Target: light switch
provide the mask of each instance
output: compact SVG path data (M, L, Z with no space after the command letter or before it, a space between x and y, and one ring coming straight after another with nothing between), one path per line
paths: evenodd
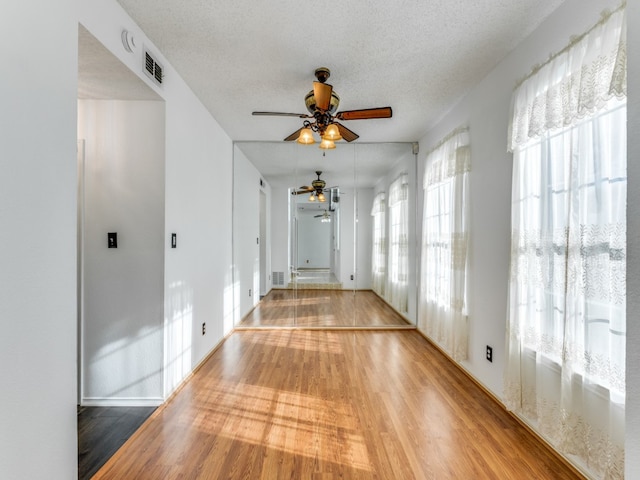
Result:
M117 248L117 232L108 232L108 248Z
M171 236L171 248L176 248L177 246L177 235L176 233L172 233Z

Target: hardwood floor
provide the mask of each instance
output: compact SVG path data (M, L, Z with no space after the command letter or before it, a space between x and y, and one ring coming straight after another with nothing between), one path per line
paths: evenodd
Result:
M143 423L155 409L155 407L78 407L78 480L89 480L99 469L125 442Z
M232 334L168 403L158 409L142 427L93 478L97 479L333 479L568 479L581 478L562 463L415 330L370 331L366 330L242 330Z
M396 312L372 291L332 290L302 289L273 289L261 301L242 321L238 328L255 327L355 327L359 328L368 327L386 327L413 328L403 317Z

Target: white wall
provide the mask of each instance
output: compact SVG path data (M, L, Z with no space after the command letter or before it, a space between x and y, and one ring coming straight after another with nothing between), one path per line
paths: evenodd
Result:
M354 289L356 284L355 279L355 260L357 244L355 244L356 236L355 211L356 191L352 188L340 188L339 217L339 251L338 264L336 270L336 274L344 289ZM350 280L353 274L355 280Z
M270 190L269 186L264 179L261 179L261 190L259 195L260 199L260 219L259 223L260 239L260 257L259 264L260 268L259 295L263 296L267 294L271 288L271 267L270 248L271 250L269 217L270 213L270 195L267 194Z
M153 44L114 0L88 0L79 3L79 20L100 42L164 99L166 120L165 141L165 183L164 362L164 396L169 395L180 383L233 328L232 247L231 241L232 221L232 142L219 125ZM154 85L142 71L142 45L148 46L164 66L164 82L162 88ZM132 53L125 52L121 40L121 31L125 27L137 40L138 48ZM168 248L170 233L177 233L177 249ZM202 323L206 323L206 334L202 334Z
M328 269L330 266L332 223L325 222L321 222L321 218L316 218L314 216L323 214L323 210L298 210L298 268L319 268Z
M156 405L162 402L163 319L164 273L164 164L165 130L164 103L159 101L78 100L78 138L84 141L83 197L80 201L84 219L83 254L82 375L81 400L83 405ZM118 232L118 248L107 248L107 232Z
M289 197L291 197L286 187L272 187L271 192L270 224L271 228L271 259L273 272L284 272L284 286L273 285L274 288L286 288L289 280L289 261L288 252L289 236L288 225Z
M628 143L628 188L627 211L627 307L626 386L627 390L626 405L626 460L625 478L630 479L640 478L640 445L640 368L640 347L640 279L640 199L640 118L640 86L638 82L640 75L640 14L640 2L629 2L627 7L628 37L628 48L631 53L628 57L628 103L627 107L628 125L627 139Z
M340 247L339 264L336 270L338 279L343 285L343 289L371 289L371 256L372 242L371 221L368 214L371 207L373 189L369 188L341 188L339 205L340 239Z
M0 85L0 386L0 477L14 480L44 478L53 480L72 479L77 477L76 420L76 111L77 85L77 21L75 0L34 0L29 2L11 2L3 5L0 17L0 57L3 63Z
M168 375L174 375L174 381L167 381L165 394L171 392L179 381L206 357L211 351L233 328L232 289L232 145L228 137L193 94L184 86L167 98L167 121L165 225L167 242L171 232L177 232L178 249L165 249L165 366ZM170 334L175 330L183 331L186 342L183 346L173 343L176 337ZM202 335L202 323L206 323L206 334Z
M374 192L373 188L361 188L357 190L357 208L356 212L357 216L357 226L356 231L358 248L356 254L356 279L355 288L361 290L367 290L372 289L372 274L371 276L372 263L373 222L370 213L374 196Z
M270 196L270 189L267 183L263 180L263 187L260 186L261 175L249 161L239 148L234 147L233 190L233 241L234 263L234 320L236 324L259 302L260 258L260 246L257 240L260 236L260 191L264 192L267 197L267 203ZM266 279L267 290L270 290L270 280ZM269 222L269 212L267 207L267 225Z

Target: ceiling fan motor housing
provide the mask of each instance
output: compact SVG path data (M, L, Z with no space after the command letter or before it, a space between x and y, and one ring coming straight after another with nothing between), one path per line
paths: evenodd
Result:
M325 186L326 186L326 182L325 181L320 179L317 179L312 181L312 186L318 193L322 192Z
M307 109L311 114L315 114L317 112L315 96L312 89L305 97L305 104ZM338 94L332 90L330 103L329 108L327 111L328 113L333 115L337 111L340 101Z

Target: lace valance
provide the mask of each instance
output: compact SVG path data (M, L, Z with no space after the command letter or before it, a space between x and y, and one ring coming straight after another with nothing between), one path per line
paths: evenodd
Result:
M607 106L611 100L626 98L627 93L626 72L627 56L626 39L626 18L625 9L621 7L612 13L604 15L603 19L585 34L577 38L566 48L552 57L547 63L540 67L514 91L512 102L513 115L509 135L509 150L513 151L517 147L539 137L548 131L573 125L582 119Z
M371 213L372 216L385 211L386 206L385 199L385 194L386 193L382 192L377 194L374 198Z
M389 189L389 196L388 203L390 207L401 201L408 199L408 174L403 174L397 179L392 183Z
M471 158L469 144L469 132L468 128L460 128L455 130L442 141L427 155L426 163L430 168L426 168L423 180L423 188L425 189L430 185L435 185L447 180L454 176L469 172L471 167Z

